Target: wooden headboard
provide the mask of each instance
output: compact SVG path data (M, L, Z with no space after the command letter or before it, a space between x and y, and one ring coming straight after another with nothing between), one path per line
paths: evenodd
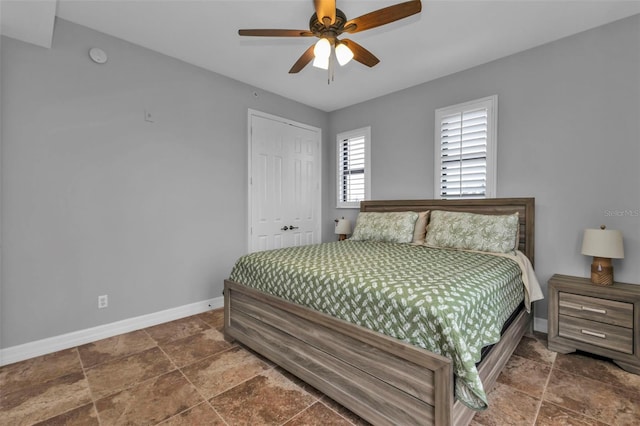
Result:
M534 265L535 245L534 239L535 213L535 198L496 198L492 199L452 200L381 200L361 201L360 211L367 212L421 211L430 210L441 210L500 215L518 213L520 222L519 243L519 250L523 252Z

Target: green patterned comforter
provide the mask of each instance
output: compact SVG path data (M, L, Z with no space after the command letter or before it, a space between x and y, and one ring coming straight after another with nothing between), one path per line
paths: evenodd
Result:
M489 254L431 248L416 245L346 240L342 242L336 242L252 253L239 259L230 274L231 280L385 334L452 359L454 368L456 397L471 408L484 410L487 406L487 399L475 365L480 359L482 347L498 342L503 324L523 299L524 293L520 268L514 260Z

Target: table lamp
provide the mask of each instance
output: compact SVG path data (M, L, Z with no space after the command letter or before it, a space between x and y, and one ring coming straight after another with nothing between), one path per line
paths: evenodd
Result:
M351 224L349 220L344 218L340 219L336 219L335 234L339 235L339 241L344 241L347 237L347 235L351 233Z
M591 265L591 282L595 284L605 286L613 284L613 267L611 261L612 258L624 258L623 239L620 231L612 230L607 230L603 224L599 229L585 229L581 253L585 255L593 256L593 261Z

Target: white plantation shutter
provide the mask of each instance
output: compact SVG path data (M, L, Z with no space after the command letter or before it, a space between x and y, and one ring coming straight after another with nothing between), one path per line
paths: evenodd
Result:
M495 196L495 170L496 116L497 96L487 98L436 110L436 117L435 158L436 162L435 191L436 197L444 199L467 198L487 198Z
M337 138L337 192L338 198L337 203L337 207L359 207L360 201L368 199L370 194L369 183L370 170L369 161L370 133L369 127L353 131L339 134Z

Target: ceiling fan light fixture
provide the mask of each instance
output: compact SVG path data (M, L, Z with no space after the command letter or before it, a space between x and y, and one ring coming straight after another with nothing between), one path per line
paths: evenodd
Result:
M346 39L341 40L337 39L344 33L352 34L378 27L403 19L421 12L422 8L421 0L404 0L400 3L385 7L349 20L341 10L336 8L336 0L313 0L315 11L311 17L309 23L309 30L275 29L238 29L239 36L284 37L319 37L318 42L308 47L289 70L290 74L298 73L313 60L313 66L329 70L329 83L332 79L336 61L342 66L348 63L352 59L370 68L374 66L380 62L378 58L366 49L354 41Z
M341 43L336 46L335 51L336 57L339 64L343 66L350 62L354 55L354 54L345 44Z
M331 53L331 44L327 38L320 38L315 45L314 50L314 54L315 58L328 59Z
M313 61L313 66L321 69L328 70L329 66L329 56L325 57L322 57L316 56Z

